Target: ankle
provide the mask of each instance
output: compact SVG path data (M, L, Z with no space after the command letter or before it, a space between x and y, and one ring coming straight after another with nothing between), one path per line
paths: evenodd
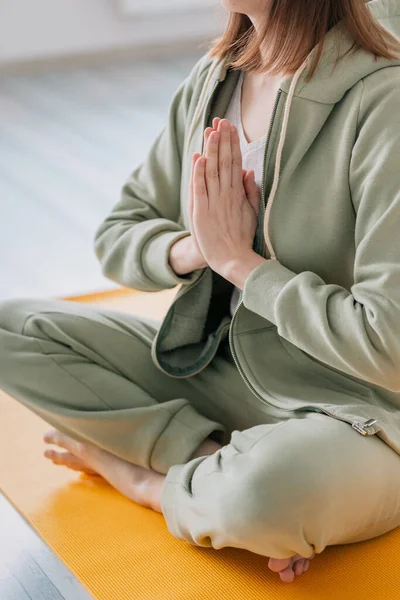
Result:
M162 491L164 487L166 476L156 472L149 471L149 475L143 478L139 483L135 485L135 501L144 506L153 510L161 513L161 501Z
M191 460L198 457L211 455L218 451L223 446L209 438L206 438L192 455L189 460Z

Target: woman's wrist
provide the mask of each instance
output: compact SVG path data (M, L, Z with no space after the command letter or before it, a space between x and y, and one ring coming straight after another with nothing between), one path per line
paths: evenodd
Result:
M178 239L171 247L169 257L169 263L174 272L179 276L184 276L199 268L203 268L205 265L203 257L199 253L193 243L193 239L191 235Z

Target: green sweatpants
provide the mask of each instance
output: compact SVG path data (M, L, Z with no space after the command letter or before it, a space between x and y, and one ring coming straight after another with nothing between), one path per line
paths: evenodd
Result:
M200 373L188 379L175 379L158 370L151 360L150 347L159 323L128 314L64 301L19 299L0 303L0 387L58 429L79 440L87 440L135 464L155 470L167 476L161 502L168 529L177 538L199 546L237 547L270 557L287 558L297 553L306 557L330 545L365 540L382 534L400 525L400 457L376 435L363 437L346 423L316 412L278 410L259 401L246 386L238 372L225 338L212 362ZM212 433L225 445L212 456L189 459L200 443Z

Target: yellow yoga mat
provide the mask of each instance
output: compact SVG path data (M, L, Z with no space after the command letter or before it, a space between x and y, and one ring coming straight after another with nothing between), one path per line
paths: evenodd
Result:
M267 558L245 551L229 548L219 550L197 547L176 539L170 534L162 515L132 503L99 478L92 478L54 465L43 457L42 435L50 427L6 394L0 393L0 486L2 491L27 519L94 597L99 600L316 600L398 600L400 596L400 570L398 566L400 550L400 529L373 540L344 546L331 547L315 558L309 570L292 584L282 584L278 576L267 569ZM80 300L159 319L167 309L175 291L156 294L133 294L123 290L119 293L87 297ZM148 313L150 300L152 315Z

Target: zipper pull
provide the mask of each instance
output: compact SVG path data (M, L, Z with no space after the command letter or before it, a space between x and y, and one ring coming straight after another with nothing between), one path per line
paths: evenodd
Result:
M368 428L375 424L378 421L375 419L370 419L366 421L363 424L357 421L352 422L352 428L354 429L362 435L371 435L371 432L367 431L366 428Z

